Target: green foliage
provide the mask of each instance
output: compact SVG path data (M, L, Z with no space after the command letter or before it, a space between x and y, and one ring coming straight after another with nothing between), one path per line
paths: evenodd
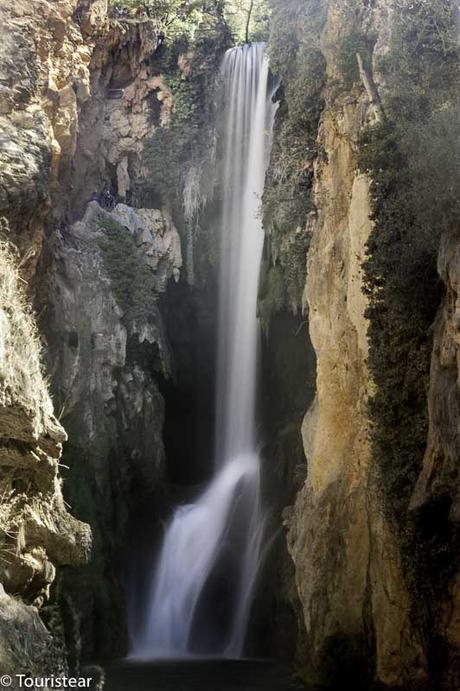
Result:
M277 265L270 267L263 265L262 269L261 284L259 295L258 310L263 332L268 332L271 315L282 311L286 303L286 281L281 267Z
M393 115L414 122L429 115L436 106L436 100L441 106L441 100L455 102L458 92L458 44L457 29L454 14L454 3L436 0L398 0L393 17L390 50L387 55L381 58L378 67L384 73L390 92L389 107Z
M340 27L337 45L331 49L335 52L335 60L341 74L342 79L339 86L349 89L355 84L360 81L360 77L357 56L359 54L366 69L371 69L373 49L378 36L368 22L369 12L369 5L359 0L342 0L337 10Z
M215 115L215 106L212 95L217 72L223 52L230 43L230 36L228 28L222 18L215 17L199 26L193 38L184 35L164 47L160 56L156 55L151 66L164 75L174 97L174 109L171 122L165 126L156 128L146 146L144 156L149 173L148 186L160 198L161 202L171 207L181 198L185 172L190 163L204 156L205 152L209 151L210 127ZM178 67L178 60L181 55L186 55L190 67L185 75Z
M282 81L283 86L278 93L280 103L275 124L273 146L263 199L263 215L265 228L270 237L272 260L282 266L287 279L287 301L294 310L300 305L305 280L306 266L305 256L308 240L303 232L308 213L313 210L311 191L313 172L313 162L319 152L316 143L319 119L323 107L321 92L325 77L325 65L320 46L320 35L325 19L324 4L318 0L303 2L299 0L271 0L272 18L269 51L272 70Z
M368 67L371 63L372 53L376 38L374 35L356 28L356 25L347 35L343 37L339 49L338 62L343 78L345 87L349 88L359 81L360 77L358 65L357 54L359 54L363 60L364 65Z
M223 0L110 0L110 11L113 16L128 19L148 17L155 21L159 30L163 31L168 38L173 39L183 35L193 35L197 27L209 17L222 16L224 4Z
M298 306L302 304L302 299L306 281L307 261L307 253L310 243L310 236L305 228L298 228L296 232L289 235L288 242L284 244L284 255L286 259L285 263L287 271L287 297L288 305L294 313L297 311Z
M460 156L458 145L460 130L460 112L457 95L459 72L458 53L451 40L455 29L452 7L443 2L415 0L398 4L392 22L390 51L381 64L387 89L384 105L388 121L364 133L360 140L359 167L370 176L374 228L369 240L364 268L365 286L369 299L369 368L376 385L376 391L370 402L373 454L377 463L385 510L399 532L407 573L414 588L420 588L420 579L433 582L445 578L447 571L435 573L438 556L445 547L433 549L408 514L409 502L420 471L426 444L428 423L426 402L432 342L430 329L441 298L441 288L436 269L439 236L459 224L460 206L458 191L460 180Z
M206 20L207 16L217 16L224 17L233 34L235 43L263 40L268 36L270 12L266 0L110 0L110 9L113 16L123 18L133 18L147 16L155 20L159 28L165 32L168 37L177 37L184 34L193 35L196 28Z
M100 239L99 244L103 255L104 263L110 277L116 298L120 306L126 313L125 318L132 320L150 320L154 315L156 295L154 279L152 271L146 263L138 256L134 238L130 231L117 222L107 216L101 215L99 221L99 226L104 232L104 237Z
M227 0L224 4L224 15L233 35L235 43L262 41L266 40L269 34L270 12L267 0Z
M360 167L372 175L371 189L374 229L367 246L368 256L364 266L365 287L371 301L367 314L370 321L369 333L370 347L368 365L377 389L370 403L370 415L373 423L372 440L389 513L400 528L406 524L405 515L422 460L427 434L426 395L431 343L427 333L439 303L439 288L436 278L436 258L435 243L426 242L417 212L413 178L409 161L402 151L397 132L392 124L388 123L367 133L361 140Z

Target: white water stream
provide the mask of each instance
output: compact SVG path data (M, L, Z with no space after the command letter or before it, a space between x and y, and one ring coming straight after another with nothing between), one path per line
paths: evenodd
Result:
M225 124L220 276L216 451L216 471L207 488L194 503L177 508L166 530L163 545L153 574L145 626L135 640L133 654L139 658L184 657L196 651L233 657L242 655L254 589L260 565L264 530L264 517L260 499L260 472L255 419L255 408L259 327L256 315L259 274L263 244L263 231L259 212L271 135L276 107L269 92L269 70L262 43L230 49L226 54L222 66ZM200 641L199 623L206 620L205 608L210 606L204 595L214 574L221 564L224 553L231 562L233 604L217 647L212 641Z

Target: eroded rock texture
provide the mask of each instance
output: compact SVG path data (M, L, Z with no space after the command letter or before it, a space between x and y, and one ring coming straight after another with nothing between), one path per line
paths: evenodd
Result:
M95 537L95 555L88 570L69 579L69 585L85 623L84 640L85 651L121 655L126 651L126 615L121 576L120 552L126 535L128 512L147 499L157 496L159 506L164 485L165 458L163 442L164 404L158 382L171 376L170 353L158 301L170 278L178 281L182 262L180 238L169 217L160 211L152 209L135 209L119 203L111 212L105 211L95 202L90 202L82 220L67 228L56 241L54 249L55 264L50 280L50 344L55 370L54 391L70 439L64 459L71 469L70 492L77 512L92 524ZM83 582L87 591L82 598Z
M294 562L296 584L304 616L306 641L301 658L308 678L334 688L351 675L357 688L368 688L374 678L385 688L439 688L456 688L458 618L456 612L457 577L452 575L449 596L432 601L445 611L445 626L440 626L439 640L447 641L452 660L428 659L431 639L438 634L426 631L422 621L414 616L416 599L426 597L431 588L422 589L426 573L418 572L418 596L407 570L420 568L414 556L407 556L385 508L378 478L378 461L372 453L368 402L375 388L366 364L369 354L367 309L362 270L373 225L369 178L358 171L357 156L361 131L382 120L384 104L388 85L379 81L379 71L367 61L367 72L353 76L353 63L346 63L344 36L357 35L358 29L346 23L357 21L346 2L323 3L324 21L321 33L321 52L327 65L322 95L324 102L318 132L317 153L312 174L312 212L308 215L307 229L310 241L305 292L311 341L317 357L316 398L306 414L302 429L308 477L292 509L285 512L289 550ZM458 238L445 241L440 253L440 273L447 286L448 296L437 321L429 403L431 424L425 461L412 502L414 512L443 496L455 521L455 481L458 458L458 396L455 312ZM373 62L388 52L390 3L379 2L366 5L359 16L360 26L373 36ZM342 85L346 66L349 71L347 86ZM455 555L449 555L450 566L455 565ZM313 166L307 151L308 167Z
M458 234L454 233L443 238L439 255L438 266L439 273L446 287L446 296L438 314L435 326L434 347L431 366L429 401L430 425L428 444L424 460L424 466L412 499L412 509L417 509L433 497L448 497L450 501L450 516L458 522L460 516L460 504L457 461L460 444L460 428L451 422L460 417L460 402L458 394L459 379L460 317L460 247Z
M372 462L368 437L367 400L373 386L366 368L367 347L366 302L362 289L361 267L371 226L368 180L356 171L355 156L356 137L366 118L366 96L358 92L334 102L334 112L326 111L322 117L319 136L326 153L326 162L316 164L314 192L319 214L311 223L311 244L308 257L306 296L308 302L310 335L317 357L317 395L303 422L304 447L308 463L306 484L298 496L289 524L288 544L296 566L296 580L304 611L310 661L325 682L337 682L344 672L356 674L357 683L364 685L370 680L360 677L360 669L366 669L376 647L377 677L389 687L404 683L406 667L414 666L413 674L423 673L423 657L410 621L410 602L402 574L398 549L390 527L381 515L377 489L372 477ZM337 28L332 14L323 40L333 42L333 33ZM374 641L369 636L369 627L373 629Z
M91 544L90 527L74 519L67 510L62 494L59 466L66 433L55 417L42 367L40 343L33 318L29 310L16 267L14 255L10 246L3 242L0 248L1 261L0 284L0 358L1 373L0 394L0 502L0 668L2 672L27 673L32 667L37 673L66 671L67 667L62 630L48 631L36 610L47 602L56 573L56 567L83 564L88 560Z
M2 178L0 184L0 212L9 219L11 233L23 256L23 270L28 276L33 274L40 255L46 225L51 211L52 216L58 216L50 206L75 153L78 130L78 115L82 105L90 96L90 79L89 64L96 37L103 31L106 23L107 0L92 0L81 2L74 0L63 0L57 3L20 1L13 4L6 2L0 3L1 23L1 38L0 61L2 78L0 117Z
M96 46L90 63L91 83L91 98L85 102L80 117L78 146L74 162L74 170L69 188L73 209L81 216L91 195L108 189L120 199L129 201L136 183L146 176L142 157L146 141L157 126L167 126L170 120L174 99L162 76L152 65L152 59L158 47L157 33L151 20L137 23L124 23L112 22L106 35Z
M442 238L438 261L438 270L446 289L444 300L438 312L434 326L434 340L430 374L430 385L428 394L429 428L427 446L422 468L411 501L411 509L417 515L428 513L427 522L433 532L442 531L447 544L451 543L455 551L454 531L460 517L458 466L460 450L460 396L459 392L460 344L460 239L457 231ZM442 676L447 688L454 688L460 681L460 579L455 567L455 554L447 551L447 564L441 562L438 569L446 568L439 600L431 604L436 610L439 636L446 642L446 663Z
M107 19L108 0L21 1L0 3L2 30L0 53L1 78L0 97L0 214L7 220L3 227L18 249L22 277L29 281L30 291L25 301L38 303L49 339L48 365L55 382L55 402L72 438L65 458L72 504L95 525L95 548L88 573L91 586L79 581L59 589L58 599L66 599L69 616L80 640L78 617L84 614L84 651L126 652L126 617L119 577L112 573L111 561L121 527L125 526L129 500L123 494L133 482L147 494L160 491L164 462L162 429L165 407L156 382L170 373L170 358L157 298L165 291L168 279L178 280L182 264L180 238L169 216L160 211L118 205L111 215L89 199L103 199L109 207L131 195L131 176L145 176L140 159L145 140L155 126L168 124L173 101L160 76L150 71L150 60L158 46L154 24L148 19L121 22ZM17 550L2 580L6 589L39 606L47 599L57 565L75 565L88 557L89 533L85 525L73 520L64 507L57 470L66 433L54 417L51 402L38 366L38 344L30 366L34 369L25 394L19 386L11 393L6 385L1 432L6 444L1 463L7 469L1 480L6 499L1 519ZM1 325L5 332L6 352L15 358L7 373L24 378L30 338L9 343L11 305L6 307ZM124 281L123 249L116 253L120 233L129 233L128 259L133 286L138 268L141 272L133 293ZM98 243L105 234L96 220L103 216L111 221L115 236L106 239L105 255ZM78 664L80 641L68 644L71 661ZM73 588L79 590L79 615L70 596ZM66 224L85 213L83 220L69 229ZM101 618L101 631L94 631L94 615Z
M1 560L2 606L0 667L2 672L66 672L68 665L64 636L69 646L78 645L78 621L68 630L56 598L52 607L47 604L57 568L86 563L89 556L91 539L89 527L72 518L63 499L59 469L63 443L68 437L55 416L41 362L41 345L29 306L33 299L32 288L36 283L36 271L49 219L55 217L50 205L59 188L59 180L75 152L79 107L89 95L89 61L95 36L103 29L107 2L100 1L80 3L70 0L56 3L42 2L0 3L1 24L0 71L0 214L2 218L2 236L16 246L3 242L0 277L1 291L1 439ZM77 670L80 657L76 654L71 665ZM24 293L24 278L29 282L30 292Z

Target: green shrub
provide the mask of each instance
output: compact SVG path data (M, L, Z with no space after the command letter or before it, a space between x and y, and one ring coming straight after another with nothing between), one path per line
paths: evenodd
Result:
M125 318L131 321L153 319L156 300L155 282L152 270L138 255L134 238L129 230L111 218L101 215L99 221L99 226L104 232L104 237L99 240L105 266L111 280L115 296L120 306L125 312Z
M264 226L270 239L271 259L273 263L279 263L285 272L287 284L286 296L288 305L295 311L300 305L306 274L306 252L308 240L303 233L308 213L313 210L311 191L313 175L313 162L318 154L317 141L318 125L323 106L321 92L325 78L325 64L320 45L320 35L325 19L324 4L318 0L303 2L299 0L271 0L272 18L269 52L271 67L274 73L283 82L278 94L280 103L275 122L273 145L263 198L263 214Z
M364 265L364 283L370 302L367 313L370 323L368 335L370 343L368 365L376 386L376 392L370 402L374 455L378 463L387 509L398 526L405 527L408 504L420 469L426 443L427 427L426 397L431 346L429 328L434 318L440 297L439 285L437 280L435 243L426 241L418 218L410 163L402 151L395 128L390 122L362 136L359 161L361 169L371 175L372 219L375 225L367 246L367 259Z
M266 40L269 32L270 12L268 5L267 0L227 0L224 4L224 13L233 35L235 43L253 42Z
M367 69L371 65L373 48L375 44L376 35L361 30L354 26L349 34L342 38L339 48L338 61L344 82L344 85L349 88L361 80L358 66L357 54L359 53Z
M211 130L215 118L214 85L223 52L229 46L231 37L227 26L221 17L210 17L197 27L194 36L184 34L165 46L160 55L155 55L152 61L152 69L164 75L174 97L174 108L171 121L168 125L156 128L145 147L144 162L149 172L147 184L151 194L160 199L160 203L176 208L176 215L179 219L182 210L178 203L182 198L183 187L186 172L191 164L209 154L209 143L212 138ZM179 55L190 55L190 74L185 77L178 67Z
M422 592L442 593L456 562L455 543L449 530L436 535L433 526L427 531L421 517L412 517L408 510L411 497L422 467L428 428L427 395L432 344L431 327L442 296L442 289L436 267L440 236L458 224L460 205L457 191L460 183L460 154L458 148L460 113L457 94L459 73L458 50L451 39L455 28L452 6L438 1L415 0L408 5L400 1L392 17L390 51L380 63L386 85L385 109L388 121L363 133L359 145L359 167L371 178L371 199L374 227L369 239L364 270L365 289L369 297L369 350L368 365L377 389L370 401L371 439L385 511L399 535L403 560L414 597L414 611L424 617L432 605L419 597ZM434 631L437 621L435 612L430 612L430 625Z
M175 39L180 36L193 34L197 27L209 17L223 16L223 0L173 0L109 0L109 11L116 17L127 19L135 19L147 16L155 21L157 28L163 32L168 39Z

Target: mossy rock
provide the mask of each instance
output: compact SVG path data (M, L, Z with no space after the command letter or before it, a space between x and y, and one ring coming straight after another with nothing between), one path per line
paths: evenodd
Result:
M120 306L125 311L125 318L132 322L152 319L155 313L156 295L154 276L152 270L140 257L137 250L134 237L129 230L113 219L101 214L98 221L100 229L105 233L98 243L102 253L104 264L111 280L115 296Z

